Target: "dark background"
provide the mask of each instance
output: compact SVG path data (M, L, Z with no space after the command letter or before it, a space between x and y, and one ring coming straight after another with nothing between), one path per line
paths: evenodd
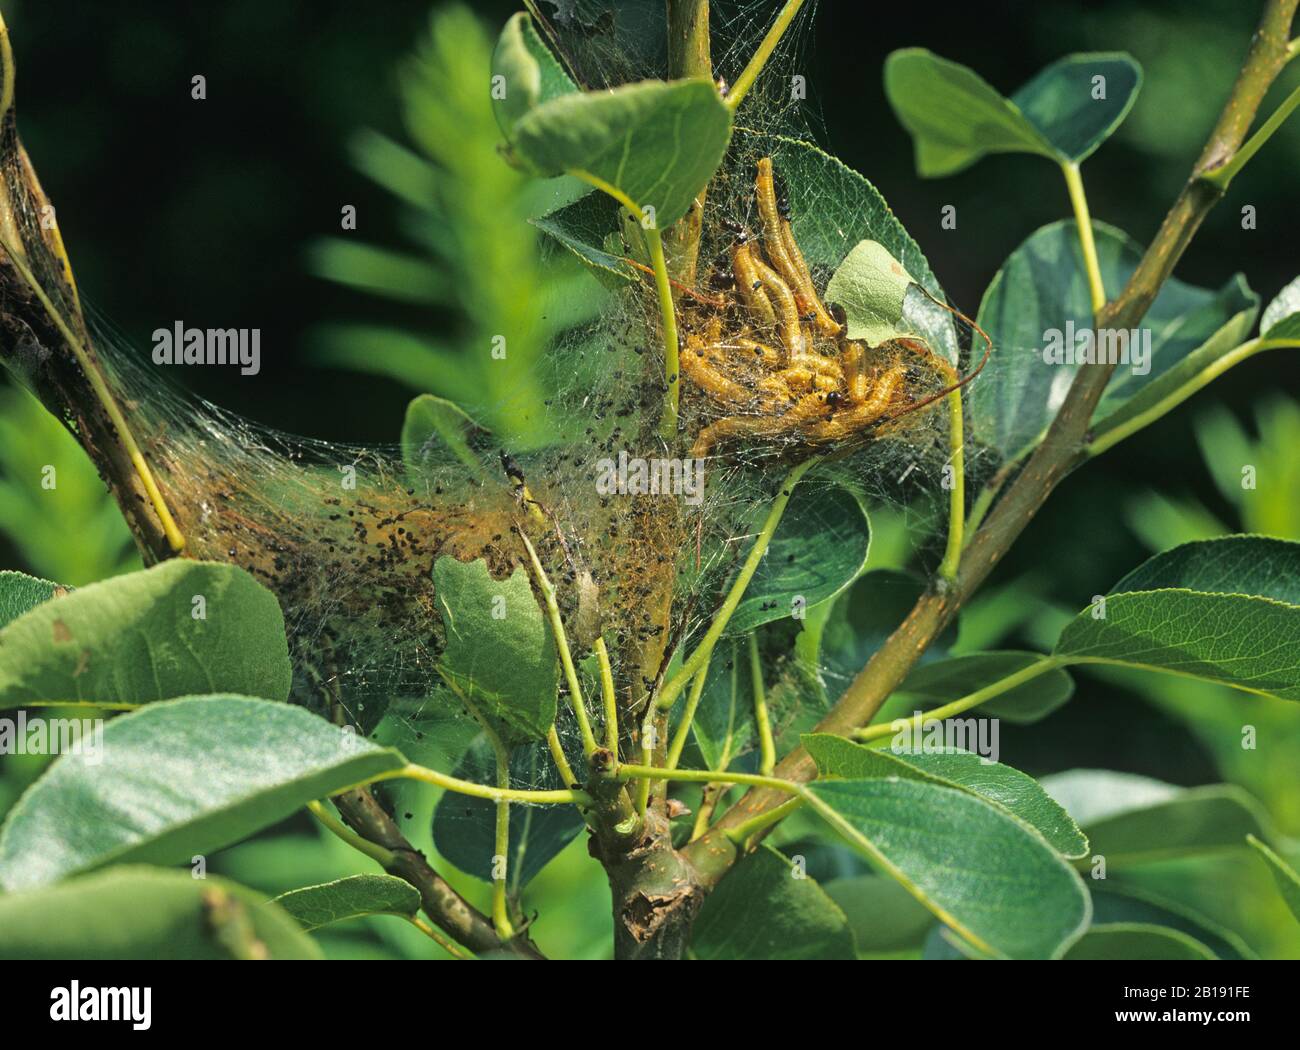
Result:
M435 0L387 0L369 5L320 0L232 0L192 5L134 0L90 4L68 0L0 0L18 62L17 100L20 131L52 201L85 299L144 353L153 329L173 324L262 328L263 371L254 381L211 369L187 370L183 378L223 406L293 433L357 442L393 442L412 391L392 380L325 369L311 362L313 331L326 323L391 320L395 306L309 275L305 247L337 232L341 205L356 204L362 241L400 246L399 208L348 161L348 140L367 126L406 143L397 94L398 68L425 33ZM1159 0L1057 3L897 4L811 0L797 26L798 70L808 76L810 120L823 147L872 180L919 243L952 299L971 314L1002 261L1035 229L1071 213L1059 170L1039 157L997 155L950 179L922 181L914 173L911 142L887 106L881 84L882 60L893 49L916 44L973 67L1005 94L1050 62L1072 51L1128 50L1144 65L1145 85L1127 122L1083 167L1093 215L1147 243L1189 172L1240 64L1262 4L1240 0ZM1270 398L1300 394L1296 356L1275 352L1232 371L1185 407L1078 473L1053 496L985 590L1028 579L1025 599L991 599L985 613L1022 624L1002 645L1041 646L1048 630L1035 610L1075 611L1153 552L1131 518L1132 501L1158 493L1207 511L1231 531L1247 524L1212 482L1196 441L1196 415L1220 403L1251 429L1256 408ZM1300 724L1286 711L1205 685L1149 676L1145 684L1082 675L1075 700L1038 728L1003 733L1007 760L1036 773L1087 765L1131 770L1183 785L1233 779L1261 795L1284 828L1300 829L1292 760L1300 751ZM1240 269L1265 303L1300 272L1295 242L1300 208L1300 118L1276 135L1209 218L1176 272L1185 281L1217 288ZM1291 741L1265 763L1249 764L1232 742L1245 716ZM42 572L26 547L0 537L0 564ZM494 33L520 3L479 0L472 5ZM1293 486L1273 484L1266 497L1275 503L1300 504L1300 473ZM1266 112L1300 81L1299 61L1274 88ZM436 310L414 315L402 316L436 333L450 321ZM741 6L751 27L777 6L751 1ZM957 205L958 231L940 230L940 208ZM1240 229L1242 205L1257 207L1258 230ZM191 100L190 77L207 77L207 100Z
M17 100L20 130L53 203L86 299L144 353L152 330L180 318L191 324L262 328L263 372L254 382L219 369L191 370L183 377L220 404L290 432L360 442L395 441L410 390L391 380L322 369L309 362L310 330L329 321L382 320L393 305L310 276L304 246L336 231L341 204L357 205L361 238L380 245L400 242L394 202L350 165L346 143L361 128L372 127L405 142L397 101L398 69L426 30L432 0L392 0L364 6L330 0L237 0L193 5L126 0L109 5L53 0L2 0L18 62ZM1006 256L1034 229L1070 213L1063 182L1055 165L1028 155L993 156L953 178L923 181L914 175L910 140L886 104L881 83L882 59L896 47L919 44L973 67L1008 94L1044 65L1071 50L1128 49L1142 62L1147 77L1136 107L1118 133L1083 166L1093 215L1147 242L1177 192L1217 115L1250 38L1260 5L1236 0L882 5L823 0L808 5L797 24L798 67L808 74L809 118L824 146L873 181L918 241L955 302L973 314L983 290ZM1056 495L1002 570L1009 573L1037 563L1044 538L1086 530L1087 543L1057 545L1053 564L1060 599L1076 606L1146 556L1113 512L1120 493L1154 484L1182 489L1226 519L1231 515L1195 454L1190 413L1183 410L1083 471ZM1300 120L1275 137L1205 224L1177 271L1184 280L1217 287L1240 268L1266 304L1300 269L1296 248ZM1300 390L1292 355L1274 353L1231 372L1210 393L1243 415L1263 392ZM494 32L519 5L509 0L479 0L472 6ZM1258 230L1240 229L1240 208L1247 202L1258 208ZM939 229L940 208L958 205L958 231ZM777 5L739 4L751 27ZM1292 68L1274 90L1267 110L1300 79ZM190 77L207 77L207 101L191 100ZM433 310L423 319L434 332L444 320ZM717 3L718 23L739 6Z

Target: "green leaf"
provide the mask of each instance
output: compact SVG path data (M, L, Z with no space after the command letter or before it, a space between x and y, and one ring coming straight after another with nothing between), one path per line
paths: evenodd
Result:
M852 934L843 911L814 880L797 871L791 861L770 846L762 845L732 868L706 899L692 930L691 953L705 960L843 960L856 958Z
M825 290L826 301L844 307L848 338L864 340L869 346L877 346L904 333L903 312L907 290L915 282L899 262L878 241L864 240L855 245L831 278Z
M1033 778L1020 771L960 749L893 751L873 749L833 734L806 734L801 741L816 763L821 776L854 779L898 778L918 780L953 788L972 794L1036 829L1051 846L1068 859L1086 857L1089 843L1071 817Z
M611 250L619 228L621 208L616 201L601 193L592 192L575 202L532 221L535 226L570 251L605 284L616 287L635 280L636 274L621 255Z
M1092 309L1075 221L1064 220L1037 230L1008 257L984 294L977 320L993 341L994 351L986 367L972 387L971 410L976 440L1001 452L1008 459L1018 458L1035 445L1058 410L1080 364L1055 360L1055 350L1072 350L1084 333L1094 334ZM1107 429L1153 403L1198 370L1245 340L1253 325L1259 300L1238 274L1215 293L1172 279L1165 283L1138 330L1144 350L1149 331L1150 361L1120 364L1093 418L1094 429ZM1102 280L1109 294L1118 294L1141 259L1141 248L1119 229L1095 222L1093 228Z
M1264 311L1260 326L1261 335L1267 339L1300 339L1300 278L1297 278L1285 287Z
M413 918L421 907L421 895L411 884L400 878L383 874L359 874L325 883L292 890L274 898L274 902L283 908L308 932L340 921L373 915L390 915L406 918Z
M1007 650L963 654L920 665L911 672L875 720L882 724L912 714L918 705L937 707L966 696L1043 661L1045 657L1038 653ZM1050 714L1068 701L1074 690L1073 679L1064 669L1054 668L982 704L979 709L984 715L1003 719L1014 724L1033 724Z
M1257 957L1238 935L1179 903L1167 900L1130 886L1111 887L1098 879L1091 887L1094 908L1093 927L1121 923L1138 923L1173 928L1202 943L1220 959L1252 959Z
M527 572L519 566L506 579L493 579L483 558L467 564L445 555L434 564L435 595L448 637L440 666L470 698L511 739L542 739L556 719L557 706L558 664L552 633L534 597Z
M579 809L570 805L510 805L510 844L507 856L507 891L516 895L585 828ZM446 792L439 800L433 816L432 832L434 844L440 855L462 871L491 883L495 847L495 802ZM533 743L513 748L510 761L512 787L545 791L564 787L545 744ZM486 739L480 737L454 770L455 777L479 783L496 783L495 755Z
M1253 536L1232 536L1186 544L1153 557L1118 583L1103 600L1078 615L1062 632L1055 653L1076 662L1117 663L1214 681L1247 691L1293 700L1300 699L1300 662L1296 658L1295 638L1300 637L1300 543Z
M1175 322L1176 328L1166 328L1165 333L1174 332L1180 342L1172 347L1163 343L1159 354L1154 353L1157 333L1153 332L1153 373L1145 377L1119 372L1109 386L1094 416L1092 431L1094 440L1155 406L1247 340L1258 311L1258 298L1239 273L1208 303L1190 312L1182 322ZM1184 352L1189 337L1200 340L1219 321L1221 326L1189 352Z
M871 875L836 878L824 884L825 891L839 906L845 914L860 953L883 953L896 952L919 947L934 921L933 915L894 879Z
M0 572L0 629L45 601L71 593L71 589L49 581L32 577L20 572L4 570Z
M518 12L509 19L502 31L492 58L493 88L492 94L494 113L502 132L509 136L518 120L533 107L578 89L539 37L527 12Z
M719 643L709 665L705 684L692 726L694 738L708 769L721 771L727 769L739 754L749 749L756 735L752 678L746 641L740 638L724 638Z
M1123 121L1135 99L1143 78L1138 63L1124 53L1085 53L1069 55L1048 66L1007 99L972 70L917 47L895 51L885 60L885 92L899 120L914 138L918 174L942 177L962 170L988 154L1014 152L1038 154L1059 163L1078 163L1090 155ZM1096 77L1104 78L1104 98L1094 97L1099 86Z
M191 693L234 692L283 701L289 694L291 675L284 621L276 597L243 570L231 565L175 559L149 569L86 586L56 601L39 605L0 630L0 707L12 707L31 701L142 703Z
M1256 836L1252 834L1247 836L1248 843L1260 855L1272 872L1282 896L1295 917L1300 921L1300 878L1295 869Z
M1240 848L1247 834L1264 835L1264 819L1257 802L1235 785L1215 785L1193 788L1181 788L1139 775L1100 770L1075 770L1043 778L1042 787L1073 816L1088 837L1091 854L1105 858L1107 869L1175 857L1200 855L1220 850Z
M108 722L97 745L60 756L11 809L0 834L0 885L13 890L50 883L76 873L118 862L177 864L224 847L283 819L310 802L405 765L404 757L293 705L235 696L195 696L157 703Z
M869 551L870 529L865 508L856 496L840 486L820 486L806 482L795 489L767 551L726 628L729 636L744 634L765 623L796 616L842 592L863 571Z
M1210 948L1186 933L1168 927L1139 923L1094 924L1082 938L1071 947L1063 957L1068 960L1139 960L1160 961L1213 960L1217 958Z
M403 461L407 471L417 476L427 475L433 468L443 466L448 452L479 480L487 480L487 471L473 445L481 445L490 435L453 402L426 393L413 399L407 407L401 434Z
M866 573L837 599L821 633L819 653L805 654L821 665L829 700L833 701L839 697L852 679L910 611L926 587L925 581L919 577L899 570L881 569ZM956 638L956 626L948 628L920 660L941 658Z
M0 897L0 958L30 960L144 960L223 959L253 956L274 959L321 959L321 950L284 910L253 891L215 876L197 880L187 871L171 871L127 865L44 888Z
M1047 958L1060 956L1087 925L1091 903L1079 877L1038 834L1002 811L965 792L921 780L871 780L816 781L806 788L812 806L870 860L898 880L939 919L984 952L1014 958Z
M649 81L600 92L565 94L530 109L515 121L509 135L516 153L540 175L587 172L620 192L641 211L653 207L653 226L664 230L681 218L716 171L731 136L731 113L711 81L703 79L672 82Z

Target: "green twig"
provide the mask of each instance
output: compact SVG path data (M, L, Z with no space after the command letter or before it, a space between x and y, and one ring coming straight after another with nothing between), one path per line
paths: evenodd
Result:
M708 670L707 665L697 673L687 700L677 732L671 744L665 759L664 767L669 770L676 768L690 733L707 678Z
M726 830L725 833L728 839L741 848L750 837L775 825L805 804L805 798L798 796Z
M1089 458L1100 455L1127 438L1161 418L1231 368L1266 350L1289 348L1300 348L1300 341L1288 339L1257 339L1242 344L1213 362L1149 408L1129 418L1110 429L1099 428L1086 450Z
M415 916L405 916L408 922L438 944L445 951L456 959L461 960L468 960L474 958L471 954L445 937L417 915Z
M608 651L603 637L597 636L593 645L598 661L604 709L606 748L617 755L619 750L618 719L617 714L617 700Z
M689 681L705 665L754 575L782 518L797 483L821 457L814 456L794 467L784 480L750 552L704 637L679 670L663 687L655 705L662 711L668 710Z
M535 804L572 804L582 807L592 806L591 796L586 792L578 789L530 790L494 787L463 780L417 764L412 763L398 769L385 772L365 783L371 783L383 780L402 778L418 780L459 794L496 801L503 800Z
M666 389L663 417L661 423L661 434L667 442L675 439L678 422L680 375L679 343L674 301L661 236L656 228L651 227L643 231L654 274L657 294L660 306L663 335L664 362L664 374Z
M767 705L756 630L748 635L748 648L755 721L760 747L760 773L765 776L771 776L776 765L776 752Z
M1061 166L1076 219L1076 224L1088 281L1093 318L1100 314L1106 303L1106 294L1100 268L1088 205L1079 167L1073 163L1063 162Z
M394 864L396 857L394 852L364 838L348 827L320 801L312 801L307 804L307 808L314 815L321 825L354 849L374 860L386 869Z
M950 455L949 462L953 472L953 484L950 494L949 523L945 553L938 570L939 578L949 582L955 580L960 563L964 541L965 493L963 404L961 390L956 388L948 394Z
M853 735L857 739L865 742L889 736L900 732L910 724L913 728L921 728L925 722L942 720L954 716L977 706L1062 665L1062 661L1045 655L1041 660L1021 670L957 700L911 717L856 730Z
M1300 87L1297 87L1280 105L1277 109L1225 164L1202 173L1201 178L1222 190L1226 190L1233 179L1282 125L1294 110L1300 106Z
M589 756L599 748L592 731L557 601L554 587L549 580L532 544L522 529L516 529L527 551L536 583L543 596L555 643L565 675L571 703L579 728L583 743L584 754Z
M736 784L757 787L764 787L800 795L804 789L802 785L791 781L759 774L750 774L704 770L678 770L672 770L670 779L683 782ZM660 767L629 764L620 764L612 774L619 780L647 779L654 780L662 778L665 771Z
M730 109L735 112L751 88L803 4L804 0L788 0L759 46L727 95L726 102Z

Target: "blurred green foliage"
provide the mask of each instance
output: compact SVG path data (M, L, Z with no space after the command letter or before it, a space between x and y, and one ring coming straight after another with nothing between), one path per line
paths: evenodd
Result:
M444 307L449 316L435 334L368 324L334 324L317 333L318 361L394 378L416 393L433 393L452 399L517 449L545 442L551 429L544 412L550 389L541 368L543 352L555 335L595 314L602 296L598 285L572 258L555 256L544 269L539 260L537 231L526 220L568 202L585 191L575 180L536 181L507 166L496 149L500 136L487 90L493 41L484 25L464 6L450 5L435 11L427 36L401 70L400 89L403 121L417 152L371 130L354 135L350 150L354 165L400 201L404 239L413 242L418 254L358 243L348 233L314 243L308 254L309 267L321 277L405 304Z

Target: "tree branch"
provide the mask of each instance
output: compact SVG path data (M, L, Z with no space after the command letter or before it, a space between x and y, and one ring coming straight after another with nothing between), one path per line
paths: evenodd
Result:
M922 655L991 572L1063 478L1085 459L1089 423L1115 366L1099 363L1082 367L1041 445L993 508L967 548L957 578L949 585L932 586L862 670L815 731L845 734L868 723ZM1268 0L1234 88L1189 178L1125 288L1100 312L1099 328L1132 328L1141 321L1206 215L1223 193L1199 177L1204 172L1228 162L1240 147L1269 88L1287 62L1290 30L1299 0ZM721 841L729 830L786 801L786 794L759 788L743 797L695 846L716 849L721 858L704 873L709 882L716 881L731 863ZM778 764L775 776L801 782L815 776L815 764L801 747Z

